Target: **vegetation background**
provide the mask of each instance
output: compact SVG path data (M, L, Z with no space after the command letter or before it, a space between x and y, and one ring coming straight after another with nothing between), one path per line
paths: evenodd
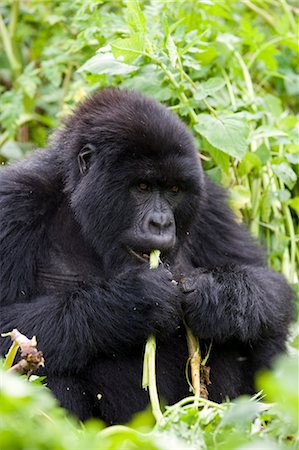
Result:
M240 221L245 221L253 234L267 247L269 266L284 273L298 294L299 232L299 160L298 115L299 93L298 57L298 6L296 0L126 0L2 0L0 7L0 163L5 164L22 158L32 149L46 145L49 134L79 101L98 88L112 86L138 90L168 105L192 130L200 150L203 166L212 178L229 189L231 205ZM256 400L241 399L220 406L203 401L199 412L190 398L167 410L164 424L153 425L150 411L137 417L129 428L111 427L99 432L101 425L97 422L79 425L58 408L49 393L43 388L13 377L6 372L2 372L0 439L2 449L85 449L89 448L202 449L280 449L298 446L298 353L298 327L294 324L290 345L292 355L278 362L275 372L259 375L258 384L268 395L266 401L275 401L277 405L271 407Z

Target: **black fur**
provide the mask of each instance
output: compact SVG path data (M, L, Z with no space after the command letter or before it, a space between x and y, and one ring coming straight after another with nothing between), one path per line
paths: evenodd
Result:
M254 392L254 375L260 368L269 366L273 357L284 349L288 326L292 315L292 293L284 278L265 267L262 254L249 235L235 220L227 206L223 190L212 183L203 173L191 135L182 123L164 107L136 93L106 89L98 92L80 106L55 136L48 149L35 151L28 159L0 170L1 307L0 332L6 332L15 327L28 336L36 335L39 349L45 352L47 383L63 405L83 420L93 415L111 423L125 422L136 412L148 404L148 395L141 387L142 360L145 341L151 333L155 333L158 341L157 358L159 393L164 402L170 404L188 395L185 368L187 353L183 316L200 340L201 349L205 352L213 338L213 344L209 360L211 383L208 387L209 398L218 402L241 394ZM145 251L133 243L143 223L146 208L151 214L158 201L161 212L167 209L175 240L171 248L167 245L162 253L163 267L150 271L147 263L139 260L129 249ZM152 183L154 194L141 201L134 190L140 179ZM181 186L178 195L168 190L173 184ZM9 342L3 339L0 344L2 353L6 352ZM172 281L172 276L179 282L176 286ZM146 236L150 246L151 233Z

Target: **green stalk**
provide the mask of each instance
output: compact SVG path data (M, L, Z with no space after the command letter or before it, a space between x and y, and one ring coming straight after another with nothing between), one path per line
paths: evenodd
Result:
M19 75L21 68L21 63L19 62L17 57L14 52L11 39L6 26L3 19L1 15L0 16L0 34L3 44L5 52L12 70L13 74L15 78Z
M256 5L249 0L242 0L243 3L250 9L259 15L275 29L276 29L276 24L274 19L268 12L261 8Z
M295 34L296 36L297 32L297 26L296 21L290 9L290 7L286 1L284 0L280 0L280 2L288 18L288 19L290 26L290 27Z
M149 393L152 410L153 415L155 418L156 422L161 423L163 420L163 415L161 410L160 405L157 388L156 377L156 339L154 335L151 335L146 342L144 358L143 372L142 387L145 389L149 388Z
M191 330L185 322L186 335L189 355L190 361L191 379L193 391L195 399L195 405L198 406L198 400L200 397L200 391L201 387L200 382L201 355L200 351L199 340L193 334Z
M254 236L258 237L259 235L259 231L260 213L259 208L260 200L260 196L261 182L260 178L254 178L251 185L251 200L252 204L251 221L250 229Z
M12 5L10 19L10 21L8 29L10 38L14 38L17 26L17 23L19 11L19 0L13 0Z
M238 51L234 51L234 54L238 61L241 67L243 74L248 93L249 97L249 99L253 102L255 98L255 94L254 92L253 85L249 71L242 57Z
M145 389L149 388L149 393L153 416L154 416L157 423L160 423L164 420L160 405L157 388L156 377L156 339L154 335L151 335L147 340L145 348L143 367L142 387ZM159 266L160 258L160 250L153 250L150 255L150 269L154 269Z

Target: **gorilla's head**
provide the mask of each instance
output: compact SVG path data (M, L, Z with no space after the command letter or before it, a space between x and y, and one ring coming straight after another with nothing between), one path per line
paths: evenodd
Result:
M86 238L100 255L113 250L118 254L122 251L136 255L148 254L152 249L159 249L165 254L176 251L188 231L193 219L198 212L198 207L204 191L204 179L198 155L191 134L182 122L165 107L156 102L137 93L109 89L105 89L98 92L79 106L56 137L55 142L63 162L65 181L65 190L77 221L79 222Z

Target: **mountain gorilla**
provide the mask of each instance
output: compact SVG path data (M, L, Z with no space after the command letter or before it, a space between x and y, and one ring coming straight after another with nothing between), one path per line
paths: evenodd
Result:
M282 276L265 268L262 254L249 235L235 220L226 203L225 193L204 175L191 134L177 117L155 101L133 92L105 89L98 92L78 107L51 141L48 149L35 151L28 159L0 170L1 212L1 299L0 332L6 332L16 328L29 337L36 335L39 349L44 352L46 382L62 405L82 419L98 417L109 423L121 423L129 420L132 414L146 407L149 395L141 387L142 364L145 341L152 332L157 336L157 382L160 398L169 405L190 394L184 371L188 355L183 318L198 338L203 356L213 340L208 363L210 373L209 398L217 402L254 391L254 375L259 368L268 366L275 355L284 350L288 327L292 314L291 290ZM162 264L157 270L149 270L148 255L152 249L160 249ZM1 339L1 353L7 351L9 339Z

